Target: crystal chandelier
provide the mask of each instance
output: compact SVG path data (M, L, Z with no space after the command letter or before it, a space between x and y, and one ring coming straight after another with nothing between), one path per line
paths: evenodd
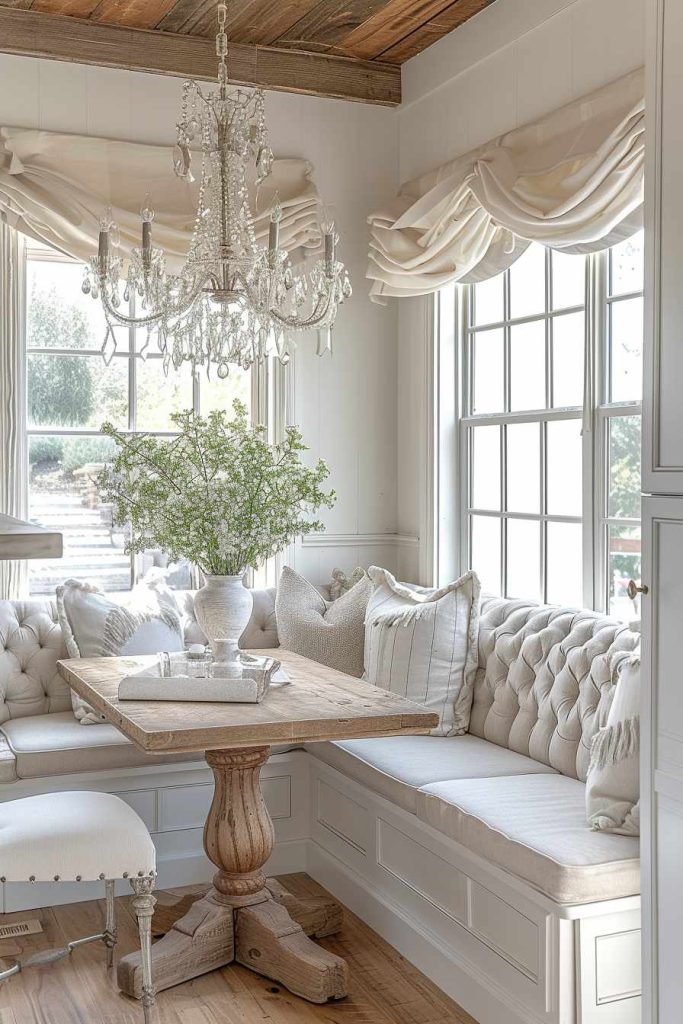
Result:
M215 367L218 378L228 377L230 363L246 369L273 352L285 363L290 357L290 333L318 328L318 355L328 349L339 304L351 295L351 284L343 264L336 257L337 234L331 211L321 207L320 226L324 247L323 254L307 272L294 273L288 252L278 244L281 210L277 197L271 214L267 249L257 244L247 187L247 170L254 161L256 186L269 175L274 156L268 144L263 91L228 87L226 3L219 3L216 51L219 59L217 88L205 94L195 81L184 82L173 162L176 175L186 182L194 181L191 166L191 145L200 145L202 162L197 213L189 252L179 275L167 272L164 252L152 244L153 211L149 194L143 202L141 247L132 249L123 292L126 308L133 293L141 305L140 315L129 316L120 309L124 260L118 253L118 232L109 207L100 223L98 254L89 260L82 287L103 305L107 327L102 353L107 364L116 352L115 325L147 327L148 339L142 351L143 357L155 332L165 371L189 361L194 371L198 366Z

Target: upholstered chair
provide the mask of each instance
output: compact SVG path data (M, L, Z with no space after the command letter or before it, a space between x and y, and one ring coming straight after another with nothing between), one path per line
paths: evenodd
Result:
M141 946L142 999L145 1023L150 1022L155 998L151 965L151 921L156 900L152 894L155 880L155 848L146 827L138 815L117 796L108 793L80 792L56 792L0 803L0 882L90 881L103 880L105 889L106 907L104 930L94 935L73 940L65 948L38 953L21 960L0 974L0 982L32 965L49 963L71 954L79 946L99 940L107 947L107 966L112 967L116 934L114 888L116 879L128 879L134 893L132 904L138 922Z

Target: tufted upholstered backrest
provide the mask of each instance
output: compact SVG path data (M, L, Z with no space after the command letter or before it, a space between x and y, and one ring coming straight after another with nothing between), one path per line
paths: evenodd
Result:
M639 638L624 625L597 613L497 598L485 598L482 605L479 640L479 661L469 728L472 733L553 767L564 775L585 780L588 767L591 740L600 722L611 691L613 656L632 651Z
M612 655L632 650L639 638L625 626L597 613L496 598L484 598L480 623L479 660L469 732L555 767L560 773L585 780L589 757L590 742L609 700ZM70 710L70 692L56 669L56 661L67 656L53 600L34 600L25 602L0 601L0 724L10 718ZM275 612L275 589L254 591L254 611L242 639L243 646L262 648L278 646ZM204 640L194 616L191 594L177 594L185 616L185 633L188 643Z
M68 657L57 617L56 602L36 599L23 602L0 600L0 723L12 718L71 710L70 690L57 670L56 661ZM252 617L242 639L242 646L254 648L278 647L275 613L275 589L252 591L254 598ZM191 594L179 592L177 596L183 612L186 641L190 643L205 640L195 619Z

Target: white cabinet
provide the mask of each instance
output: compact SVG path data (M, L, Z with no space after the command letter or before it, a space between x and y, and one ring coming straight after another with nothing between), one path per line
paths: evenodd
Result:
M680 952L683 929L683 885L680 878L683 853L683 488L683 160L683 4L682 0L649 0L646 113L646 324L643 439L643 581L651 590L642 602L643 634L642 667L643 702L641 732L642 764L641 789L642 821L641 856L642 860L643 1024L678 1024L683 1018L683 975Z

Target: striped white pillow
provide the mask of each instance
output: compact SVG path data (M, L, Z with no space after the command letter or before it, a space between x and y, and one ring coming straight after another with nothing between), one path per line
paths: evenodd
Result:
M440 724L432 731L433 735L446 736L464 733L468 728L474 681L478 660L478 639L480 588L478 577L471 571L446 587L431 589L400 583L386 570L373 566L368 571L374 587L367 609L365 621L365 679L377 686L401 695L439 714Z

